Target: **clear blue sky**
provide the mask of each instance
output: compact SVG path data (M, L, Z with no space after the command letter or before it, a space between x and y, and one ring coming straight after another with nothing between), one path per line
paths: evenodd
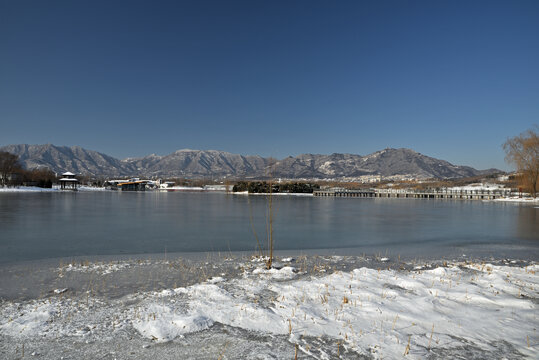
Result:
M476 168L507 168L501 146L508 136L513 136L539 123L539 0L478 1L256 1L96 1L46 1L0 0L0 145L19 143L77 145L121 158L155 153L163 155L182 148L223 150L236 153L281 157L306 153L346 152L364 155L388 147L408 147L425 154Z

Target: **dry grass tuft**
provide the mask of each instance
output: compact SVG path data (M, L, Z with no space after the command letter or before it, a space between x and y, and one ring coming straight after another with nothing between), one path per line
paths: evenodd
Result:
M409 354L410 346L411 339L411 335L410 334L408 341L408 343L405 349L403 356L405 356Z
M431 344L434 330L434 324L433 324L431 333L428 345L428 349L430 349Z

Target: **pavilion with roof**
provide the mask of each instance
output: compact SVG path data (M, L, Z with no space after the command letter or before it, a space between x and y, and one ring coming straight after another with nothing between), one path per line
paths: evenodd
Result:
M62 173L62 177L59 181L61 186L61 190L70 190L77 191L78 180L75 178L75 174L74 174L70 172L64 172L66 173Z

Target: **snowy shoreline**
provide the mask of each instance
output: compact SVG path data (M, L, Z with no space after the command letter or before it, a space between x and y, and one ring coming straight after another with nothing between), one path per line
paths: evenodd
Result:
M0 193L32 193L53 192L64 193L64 191L60 191L59 187L57 186L51 188L27 187L0 187ZM502 198L491 200L481 200L485 202L503 202L529 204L539 204L539 198L523 197L515 197ZM224 193L224 191L208 190L201 188L178 187L174 187L169 189L161 189L153 191L148 191L151 193L156 192L184 192L195 193L199 192L206 193ZM80 186L77 191L86 192L94 192L113 191L109 189L86 186ZM273 193L272 196L283 196L306 197L313 197L313 193ZM250 193L246 192L232 192L229 194L240 196L266 196L271 195L266 193Z
M20 358L23 343L27 354L33 353L43 358L166 358L269 358L293 358L297 350L299 358L401 358L426 358L476 357L503 358L534 358L539 347L537 309L539 282L537 264L516 259L496 260L490 263L469 261L406 261L377 257L317 256L285 257L278 259L278 269L265 270L262 261L245 257L225 256L219 258L195 259L176 258L155 260L131 260L100 262L75 262L56 265L41 274L29 268L26 275L30 284L19 282L25 277L24 269L3 270L2 281L9 277L14 279L12 286L28 286L32 283L46 283L41 295L20 300L1 300L0 305L0 358Z
M493 200L491 201L498 202L507 202L524 203L539 204L539 198L523 197L524 198L516 197L511 197L507 198L502 198Z
M62 191L58 185L56 185L51 188L44 188L32 186L27 186L5 187L0 187L0 193L4 192L5 193L25 193L48 192L57 192L61 193L72 192L70 191ZM80 186L76 189L79 191L86 192L95 192L110 191L103 187Z

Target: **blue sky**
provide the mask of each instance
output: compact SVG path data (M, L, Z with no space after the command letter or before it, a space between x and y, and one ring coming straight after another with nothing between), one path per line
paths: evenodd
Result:
M456 164L507 169L501 145L505 140L539 123L539 1L309 1L46 1L0 0L0 145L19 143L77 145L121 158L155 153L163 155L182 148L223 150L235 153L282 157L304 153L352 153L364 155L388 147L406 147Z

